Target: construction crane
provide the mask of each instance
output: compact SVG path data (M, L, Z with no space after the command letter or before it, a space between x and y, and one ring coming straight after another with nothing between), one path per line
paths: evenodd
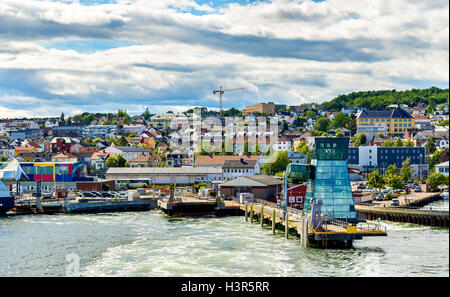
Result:
M222 85L221 87L220 85L219 90L215 90L214 89L213 94L219 93L220 97L220 116L222 116L222 94L225 92L233 91L238 90L242 90L245 88L239 88L224 90L222 89Z

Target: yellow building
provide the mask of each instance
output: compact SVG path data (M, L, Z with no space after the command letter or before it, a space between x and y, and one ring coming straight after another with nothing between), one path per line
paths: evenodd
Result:
M403 108L398 107L393 110L363 110L358 114L357 119L357 125L358 133L364 133L364 131L368 131L372 130L376 131L377 129L381 132L381 127L385 127L386 134L390 134L395 137L401 137L405 135L405 131L415 128L415 121L413 117L407 112ZM369 132L364 134L370 134Z
M271 115L275 114L275 104L271 103L262 103L258 104L252 105L247 105L245 109L242 110L242 112L245 116L246 115L257 112L263 114Z
M145 145L143 146L147 149L154 151L156 147L156 140L152 137L141 137L141 143Z

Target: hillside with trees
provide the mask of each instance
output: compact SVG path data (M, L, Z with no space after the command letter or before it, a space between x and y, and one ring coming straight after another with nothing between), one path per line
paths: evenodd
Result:
M370 109L383 109L392 104L405 104L411 107L416 106L421 103L424 103L433 107L440 104L448 102L449 94L449 89L441 89L436 87L432 87L427 89L414 89L403 91L390 90L368 91L353 92L346 95L341 95L328 102L324 102L321 107L330 111L339 111L344 107L350 107L354 106L363 107Z

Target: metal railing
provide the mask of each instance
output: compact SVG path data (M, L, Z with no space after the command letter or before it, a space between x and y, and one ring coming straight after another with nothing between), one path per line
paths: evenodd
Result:
M374 232L381 231L385 233L386 233L386 226L382 226L379 222L379 224L370 223L366 222L364 223L360 223L355 227L357 227L357 231L365 231Z

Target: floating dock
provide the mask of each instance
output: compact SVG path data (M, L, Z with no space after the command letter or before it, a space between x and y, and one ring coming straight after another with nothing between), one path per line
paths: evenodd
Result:
M169 199L162 199L158 200L157 204L159 209L170 216L176 215L177 216L188 216L211 215L211 214L218 215L240 215L241 211L240 208L230 201L225 201L218 199L212 198L208 198L210 199L198 197L190 196L188 197L181 197Z

